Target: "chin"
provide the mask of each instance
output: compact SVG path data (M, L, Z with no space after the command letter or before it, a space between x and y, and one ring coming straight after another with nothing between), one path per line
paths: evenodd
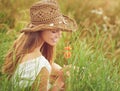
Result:
M56 46L56 44L50 44L48 45L55 46Z
M56 46L57 42L52 43L54 42L51 43L45 42L51 46Z
M49 43L50 46L56 46L57 43Z

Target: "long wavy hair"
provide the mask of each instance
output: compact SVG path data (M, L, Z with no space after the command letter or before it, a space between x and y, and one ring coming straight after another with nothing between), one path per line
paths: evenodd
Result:
M2 72L6 74L10 77L11 77L15 70L17 66L22 59L25 55L25 54L30 53L37 47L41 44L41 42L40 33L43 31L37 31L39 32L35 32L23 33L17 38L13 44L12 48L9 50L5 58L5 61L3 65ZM44 57L48 60L49 60L50 63L54 62L53 61L54 50L54 46L50 46L49 44L45 43L44 43L41 48L40 51Z

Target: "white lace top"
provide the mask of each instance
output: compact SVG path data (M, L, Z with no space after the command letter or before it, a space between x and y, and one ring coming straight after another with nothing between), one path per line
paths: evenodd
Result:
M43 56L42 55L36 58L22 63L18 65L18 66L13 76L13 80L15 84L15 85L19 85L22 89L24 86L24 88L28 86L31 86L35 80L37 76L43 67L45 67L49 72L50 74L51 72L51 66L47 59ZM49 81L48 82L49 84ZM49 90L49 87L48 88Z

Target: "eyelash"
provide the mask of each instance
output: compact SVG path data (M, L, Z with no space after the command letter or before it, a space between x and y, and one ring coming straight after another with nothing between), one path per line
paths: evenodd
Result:
M56 31L52 31L52 33L56 33Z

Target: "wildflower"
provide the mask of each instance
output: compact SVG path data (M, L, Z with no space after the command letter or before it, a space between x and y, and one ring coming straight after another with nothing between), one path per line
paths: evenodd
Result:
M103 16L104 21L105 20L108 20L108 17L107 16Z
M71 50L72 49L71 46L67 46L63 49L67 50Z
M82 67L83 70L85 70L85 67Z
M71 52L69 51L65 52L64 53L64 57L67 59L71 57Z
M99 15L102 15L103 13L103 11L100 7L99 9L95 9L91 10L91 14L92 13Z

